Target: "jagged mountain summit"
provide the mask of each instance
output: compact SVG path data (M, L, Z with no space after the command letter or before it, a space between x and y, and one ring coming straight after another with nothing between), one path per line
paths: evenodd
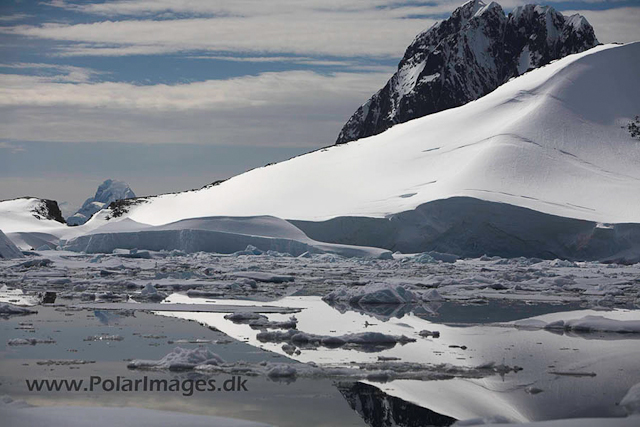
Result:
M126 182L108 179L99 186L94 196L87 199L78 211L67 219L68 225L81 225L91 218L91 216L113 202L120 200L132 198L136 197L133 191Z
M518 7L506 16L500 5L494 2L486 4L479 0L471 0L454 11L450 18L437 23L417 36L407 49L396 72L382 89L375 94L353 114L341 131L335 143L339 144L378 134L396 124L462 105L485 95L512 78L571 54L585 51L599 44L593 29L583 16L576 14L569 17L564 16L551 7L532 4Z

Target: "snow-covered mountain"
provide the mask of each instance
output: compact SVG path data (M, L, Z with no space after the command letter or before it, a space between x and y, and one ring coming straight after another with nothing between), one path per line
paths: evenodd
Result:
M610 260L640 262L640 196L640 142L631 136L626 126L640 112L640 42L623 45L600 46L562 59L519 76L478 100L401 124L375 136L334 146L254 170L199 190L118 201L94 215L87 223L76 228L57 223L46 231L25 206L17 224L7 212L14 201L0 202L0 228L22 249L58 238L60 247L89 251L135 248L208 250L213 235L235 252L240 245L298 245L303 243L324 251L317 242L377 247L406 253L432 250L470 256L488 255ZM224 231L229 217L246 217L251 226ZM291 229L264 216L286 219L301 231L291 234ZM354 253L353 248L329 248L336 253ZM47 232L31 244L33 231ZM389 255L365 249L361 254Z
M97 212L106 207L111 203L119 200L133 198L137 197L127 183L111 179L107 179L99 186L94 196L87 199L79 210L74 214L67 218L67 223L73 226L83 224Z
M513 79L486 96L465 105L400 124L379 135L328 148L236 176L220 184L193 191L125 201L94 216L86 226L127 218L144 224L159 225L194 217L270 215L290 220L316 241L375 246L401 251L446 250L469 256L486 253L551 257L600 258L632 250L640 239L639 227L640 219L640 174L640 142L632 138L625 126L640 110L640 43L600 46L579 54L574 54Z
M512 80L486 96L460 107L444 111L398 125L379 135L320 150L279 163L255 169L222 182L199 190L124 201L115 216L108 209L94 220L101 221L106 216L127 217L142 223L158 225L193 217L271 215L286 219L320 221L342 216L358 216L381 218L413 209L427 202L461 196L514 205L554 215L604 223L640 222L640 198L630 196L640 193L640 144L624 127L640 110L640 43L600 46L583 53L572 55Z
M338 144L378 134L394 125L443 110L459 106L483 96L512 78L557 59L592 48L598 44L593 28L584 17L577 15L566 17L551 7L532 4L518 7L506 17L500 5L494 2L486 4L479 0L471 0L454 11L450 18L440 22L418 35L407 49L395 73L385 86L356 111L343 127L337 139Z

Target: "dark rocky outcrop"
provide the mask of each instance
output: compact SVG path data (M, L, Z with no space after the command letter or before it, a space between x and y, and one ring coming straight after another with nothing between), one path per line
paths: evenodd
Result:
M598 44L593 28L584 17L576 14L567 18L549 6L529 5L516 8L507 16L495 1L487 5L479 0L471 0L455 10L449 18L440 22L418 35L407 49L395 73L385 86L356 111L343 127L337 139L338 144L378 134L396 124L462 105L486 95L511 78L565 56L587 50Z
M32 211L34 217L38 219L47 219L56 221L64 224L65 220L59 207L56 201L47 199L40 199L38 203Z
M336 386L351 408L359 414L367 425L373 427L410 427L433 426L451 426L457 419L443 415L393 396L388 395L375 386L358 382L343 382L336 384Z

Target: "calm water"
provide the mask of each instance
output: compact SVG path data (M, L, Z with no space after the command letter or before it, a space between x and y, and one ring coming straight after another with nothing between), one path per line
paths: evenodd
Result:
M493 302L485 305L465 306L448 303L423 307L384 308L358 307L331 307L316 297L290 297L269 304L304 308L298 315L298 330L318 334L337 335L362 331L376 331L398 335L414 336L422 329L439 330L441 337L425 339L372 353L343 349L304 349L293 359L288 358L279 344L258 342L254 329L227 321L221 313L165 313L161 316L139 312L129 316L98 310L67 311L50 307L38 307L39 314L0 320L0 343L15 338L53 338L57 343L20 346L4 345L0 357L0 392L36 405L88 405L133 406L239 418L265 422L281 426L386 426L451 425L455 420L500 414L519 421L577 417L610 417L623 415L616 404L631 386L640 381L639 362L640 340L617 334L578 336L560 335L541 330L527 331L487 324L494 322L506 322L539 315L582 309L578 304L562 305ZM186 339L204 339L213 341L204 345L227 361L310 362L348 366L352 361L367 362L382 356L435 365L443 363L471 367L490 362L522 367L522 371L478 379L459 379L435 381L396 380L386 383L300 378L292 382L275 382L263 377L247 377L247 391L219 393L197 392L188 397L180 393L34 392L27 391L25 379L60 378L87 378L91 376L137 378L199 378L199 374L189 373L130 371L126 366L129 359L160 359L177 346L192 348L200 344L174 343ZM96 363L66 366L37 364L46 359L79 359ZM101 334L122 336L120 341L85 341L87 337ZM200 304L208 301L175 294L168 301ZM223 300L225 304L255 304L250 301ZM284 320L290 315L270 314L270 320ZM230 375L217 375L218 383L227 380Z

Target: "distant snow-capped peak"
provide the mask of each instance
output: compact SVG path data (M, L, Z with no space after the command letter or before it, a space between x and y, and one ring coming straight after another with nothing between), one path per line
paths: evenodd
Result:
M79 225L83 224L94 214L107 206L111 203L120 200L132 198L136 197L133 191L128 184L122 181L107 179L99 186L94 196L87 199L79 210L67 219L68 225Z

